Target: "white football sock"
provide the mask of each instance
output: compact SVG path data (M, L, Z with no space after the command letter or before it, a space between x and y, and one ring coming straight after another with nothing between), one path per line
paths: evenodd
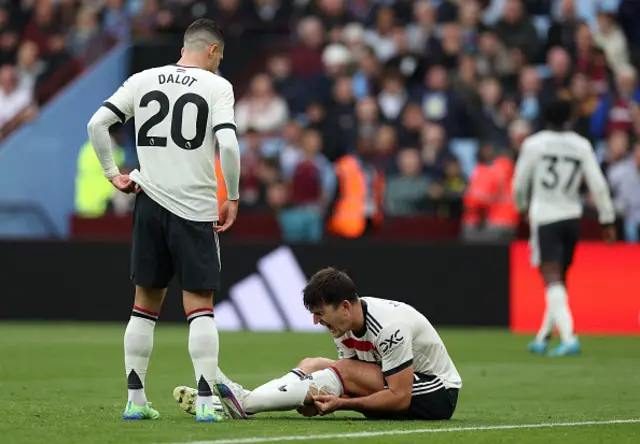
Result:
M338 396L342 396L344 393L344 388L341 380L336 370L330 367L329 368L311 373L310 377L311 381L311 394L315 396L319 394L324 394Z
M537 334L536 339L537 342L542 343L547 342L549 336L551 335L554 325L549 306L548 301L547 304L541 326Z
M157 314L142 310L135 306L125 331L124 340L124 353L128 390L128 400L139 406L146 404L147 400L145 395L144 386L148 365L153 348L154 332L157 316Z
M291 370L286 374L277 380L284 384L286 384L290 382L294 382L301 379L305 376L305 373L301 370L298 368L296 368Z
M547 302L553 322L558 329L562 344L568 344L574 340L573 327L573 319L568 304L568 298L566 290L563 283L558 282L549 285L546 290Z
M268 382L253 390L242 402L245 412L253 414L264 412L283 411L293 410L303 405L306 396L309 390L310 380L306 379L302 380L298 378L283 384L281 377Z
M209 408L213 409L212 388L216 381L218 363L219 337L212 310L201 310L193 314L188 315L189 323L189 352L193 363L197 385L198 393L198 397L196 401L196 409L199 410L202 404L206 404Z

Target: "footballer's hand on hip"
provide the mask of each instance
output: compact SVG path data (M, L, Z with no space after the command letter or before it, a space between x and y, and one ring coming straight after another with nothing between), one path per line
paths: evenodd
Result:
M125 174L121 174L110 179L110 182L119 190L125 193L130 193L134 192L137 184L132 180L130 179L129 175Z
M222 205L219 217L219 221L222 225L214 227L214 230L219 233L227 231L234 223L236 219L238 211L239 200L228 200Z

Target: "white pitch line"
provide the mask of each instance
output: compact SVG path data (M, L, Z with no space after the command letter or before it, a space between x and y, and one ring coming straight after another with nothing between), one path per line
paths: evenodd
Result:
M611 420L555 423L527 424L463 427L439 428L405 429L369 432L344 433L340 434L299 435L227 439L204 441L195 441L175 444L243 444L266 443L289 441L301 441L331 439L360 438L395 435L423 434L430 433L461 432L472 431L470 432L497 430L524 429L567 427L596 426L601 425L624 424L640 423L640 419L623 419L619 420Z

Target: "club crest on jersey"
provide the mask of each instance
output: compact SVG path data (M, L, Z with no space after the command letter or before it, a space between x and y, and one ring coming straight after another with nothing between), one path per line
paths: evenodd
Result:
M388 353L404 342L404 338L401 334L399 329L387 338L381 341L379 345L382 352L384 354Z

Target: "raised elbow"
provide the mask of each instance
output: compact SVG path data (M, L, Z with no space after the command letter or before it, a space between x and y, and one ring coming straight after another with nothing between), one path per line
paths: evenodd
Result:
M99 119L95 113L91 118L87 124L87 132L90 138L100 126L101 123Z

